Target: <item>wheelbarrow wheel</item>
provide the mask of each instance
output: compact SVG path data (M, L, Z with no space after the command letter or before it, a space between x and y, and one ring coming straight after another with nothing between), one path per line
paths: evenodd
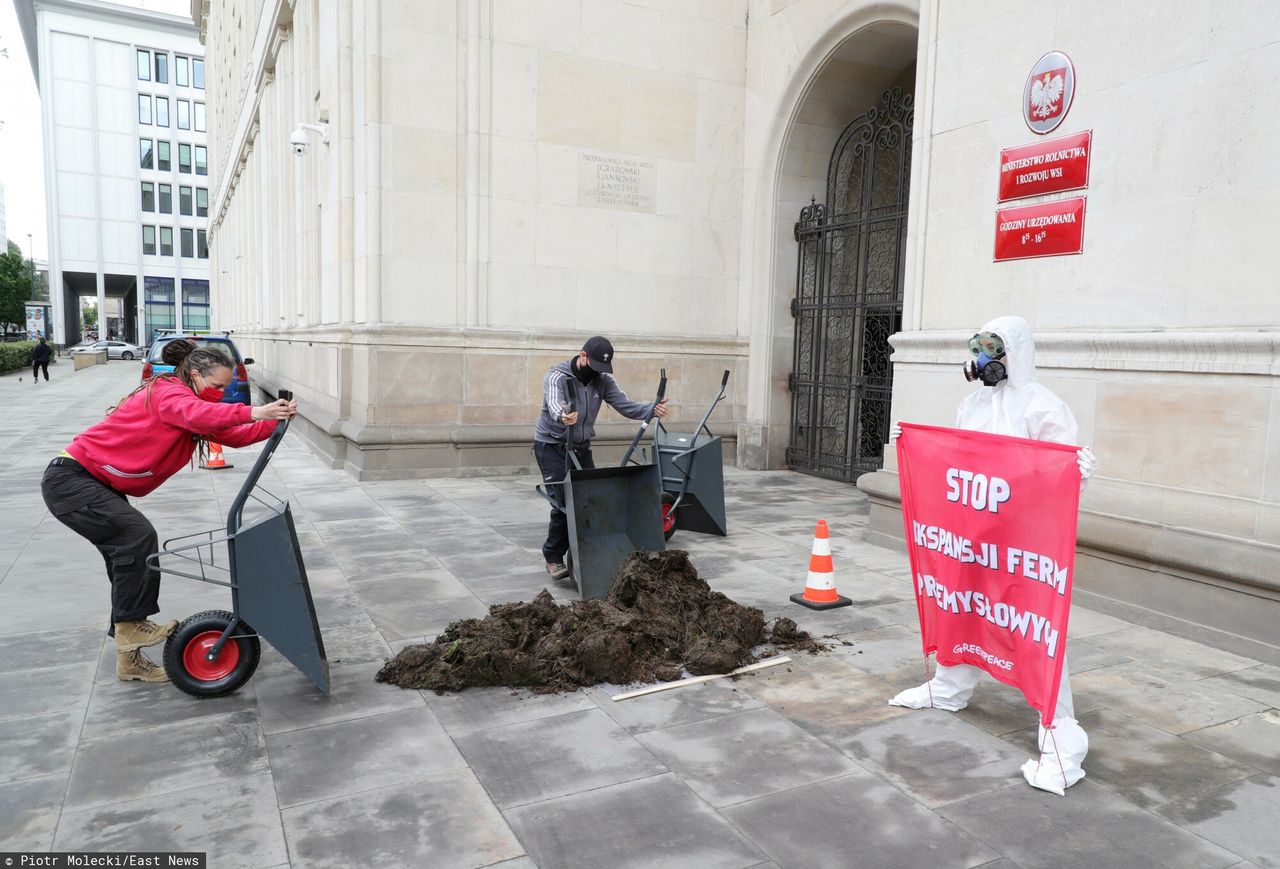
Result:
M228 611L205 611L189 617L180 624L167 640L163 657L165 669L174 685L187 694L201 698L214 698L233 693L253 675L259 663L261 651L260 641L247 624L241 622L238 630L223 646L217 658L211 662L206 654L236 617Z
M661 497L661 511L664 540L670 540L676 530L676 515L674 510L672 509L675 503L675 496L669 493L664 491Z

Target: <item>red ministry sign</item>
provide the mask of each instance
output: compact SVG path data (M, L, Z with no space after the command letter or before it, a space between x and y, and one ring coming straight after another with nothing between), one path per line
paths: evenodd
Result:
M1086 197L1073 198L997 210L994 257L996 262L1030 258L1082 253Z
M1073 580L1080 479L1075 446L954 429L903 423L897 447L905 529L925 655L935 651L938 664L968 664L981 668L1002 682L1019 688L1047 726L1053 718L1064 660Z
M1000 175L998 201L1002 202L1036 195L1082 189L1088 187L1091 149L1091 130L1066 136L1002 150L1000 154Z

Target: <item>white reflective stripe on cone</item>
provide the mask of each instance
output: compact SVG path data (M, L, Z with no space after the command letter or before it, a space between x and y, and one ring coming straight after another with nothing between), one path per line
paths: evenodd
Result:
M808 588L823 589L834 589L833 573L817 573L810 571L808 577L806 584Z

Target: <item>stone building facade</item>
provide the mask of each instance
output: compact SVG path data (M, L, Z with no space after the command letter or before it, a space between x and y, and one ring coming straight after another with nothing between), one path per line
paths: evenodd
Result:
M1274 651L1280 575L1280 310L1264 254L1280 185L1271 151L1280 120L1224 97L1280 76L1280 19L1267 4L1021 2L953 3L936 0L505 0L357 3L350 0L192 0L208 56L215 319L241 336L265 391L291 387L300 398L310 438L337 464L364 478L526 469L542 373L596 332L614 337L623 386L643 397L666 367L679 420L692 424L728 368L732 391L713 421L743 468L797 467L854 480L873 497L872 535L901 538L893 457L881 447L891 419L948 425L968 385L959 374L966 340L988 318L1018 312L1036 327L1041 379L1070 403L1103 465L1083 502L1079 590ZM1000 150L1039 140L1023 119L1024 86L1037 59L1055 48L1069 55L1077 75L1074 98L1057 134L1093 131L1083 254L993 263ZM317 125L304 155L294 155L289 139L301 123ZM838 224L812 257L805 245ZM605 429L616 438L634 430L619 420ZM830 416L827 401L843 393L849 400Z

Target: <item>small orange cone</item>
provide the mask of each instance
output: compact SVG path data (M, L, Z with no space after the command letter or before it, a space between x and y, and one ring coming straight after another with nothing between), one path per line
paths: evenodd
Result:
M790 601L815 610L829 609L851 605L851 600L838 594L833 579L834 575L828 528L825 520L819 520L816 527L805 592L791 595Z
M223 449L222 445L216 442L210 441L208 445L209 451L207 462L200 466L202 469L217 470L233 468L234 466L226 462L223 455Z

